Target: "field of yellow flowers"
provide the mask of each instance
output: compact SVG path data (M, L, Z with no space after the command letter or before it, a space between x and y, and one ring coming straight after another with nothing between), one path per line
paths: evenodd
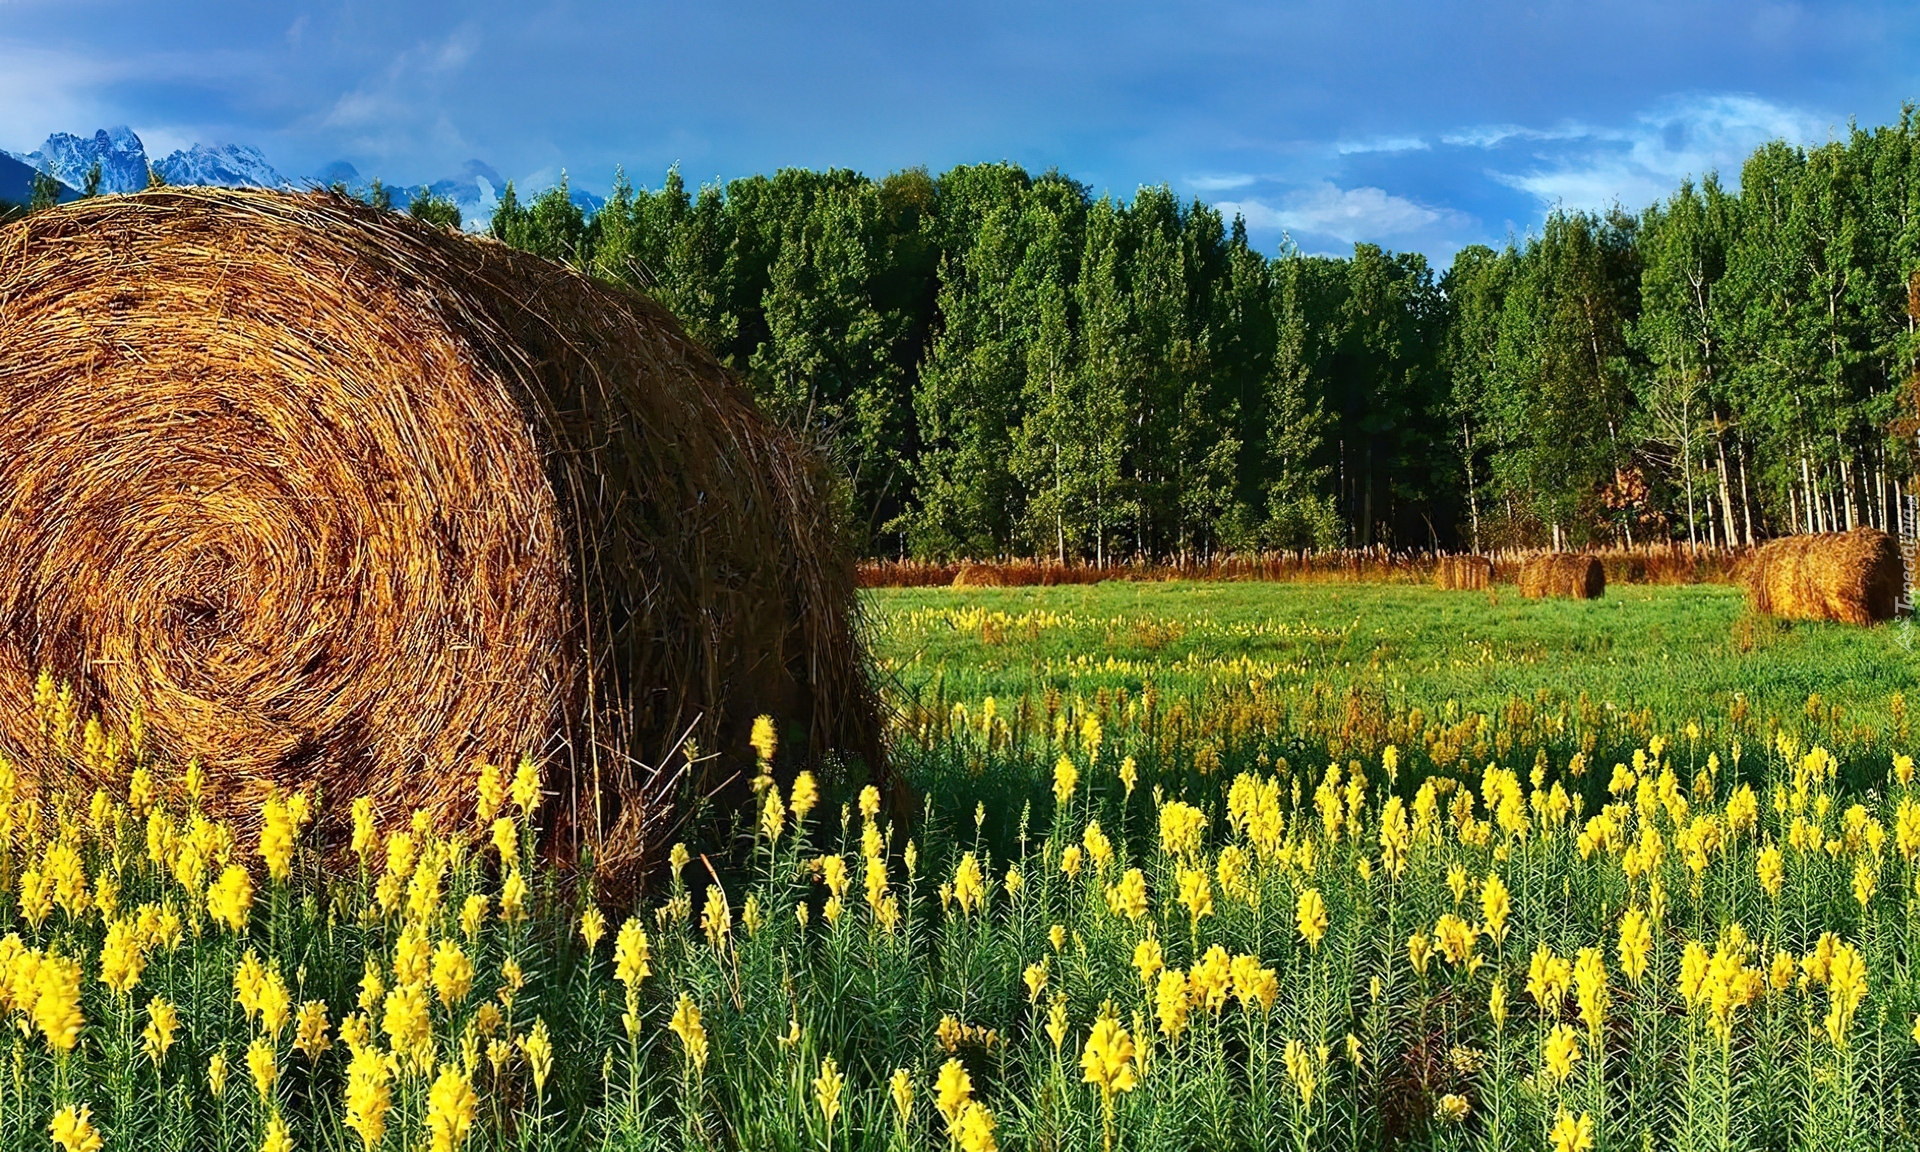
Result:
M638 908L596 906L585 883L538 860L540 766L473 766L477 820L455 829L417 818L383 826L353 797L273 796L248 837L204 815L220 774L150 760L140 737L80 721L49 686L39 705L50 743L124 783L94 795L33 794L10 766L0 771L0 1147L11 1149L846 1149L1871 1149L1915 1147L1919 1069L1920 801L1904 697L1865 717L1813 697L1788 716L1758 716L1738 698L1712 716L1669 717L1542 693L1481 712L1254 677L1164 695L1153 686L959 700L924 691L897 702L896 747L928 798L919 820L894 825L852 772L791 773L771 724L758 727L753 809L693 826ZM325 847L313 831L323 805L341 805L352 843Z

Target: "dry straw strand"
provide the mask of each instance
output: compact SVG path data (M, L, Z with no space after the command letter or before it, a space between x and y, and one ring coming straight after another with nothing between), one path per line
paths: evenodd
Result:
M1523 559L1518 578L1520 594L1529 598L1554 598L1595 599L1604 595L1606 580L1604 567L1597 557L1583 553L1541 552Z
M387 818L417 805L461 817L475 760L547 757L561 843L596 846L607 865L636 864L676 818L673 792L716 784L655 771L686 732L720 755L705 770L731 773L744 759L753 715L805 726L816 753L835 747L881 764L878 717L855 630L856 579L826 471L812 453L760 416L747 393L656 304L499 244L437 229L336 196L171 188L63 205L0 230L0 555L0 698L22 701L46 668L120 729L137 706L163 753L200 758L240 784L220 800L243 820L267 789L319 781L330 796L370 795ZM0 741L22 751L38 746L21 709L3 709Z

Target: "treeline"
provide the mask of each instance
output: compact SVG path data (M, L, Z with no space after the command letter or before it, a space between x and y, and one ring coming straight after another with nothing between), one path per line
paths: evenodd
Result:
M786 171L689 191L675 171L651 193L619 179L605 207L589 219L561 187L523 204L510 187L491 224L498 238L654 294L748 383L771 413L817 438L844 467L853 518L875 555L1083 558L1204 556L1227 550L1365 545L1471 547L1678 540L1735 544L1785 532L1887 524L1911 469L1920 317L1920 116L1909 106L1897 123L1806 150L1773 142L1748 158L1735 194L1710 175L1640 214L1553 212L1538 232L1499 250L1470 246L1440 275L1421 256L1360 244L1348 258L1254 252L1239 221L1154 187L1121 204L1063 176L1001 164L900 172L877 182L851 171Z

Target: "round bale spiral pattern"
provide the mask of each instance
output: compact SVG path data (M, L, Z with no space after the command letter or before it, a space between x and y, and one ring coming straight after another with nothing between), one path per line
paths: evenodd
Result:
M728 772L760 712L804 728L815 745L879 758L877 716L853 632L854 574L818 460L759 416L745 392L656 305L494 243L431 229L336 196L169 189L88 201L37 214L0 234L0 745L29 758L40 741L28 699L42 669L74 684L82 705L122 728L138 708L158 750L183 762L196 757L242 785L219 799L242 818L270 788L318 783L335 799L368 794L387 815L420 805L457 819L469 801L474 761L546 757L558 825L611 861L638 859L674 817L673 795L710 782L671 780L679 738L692 735Z

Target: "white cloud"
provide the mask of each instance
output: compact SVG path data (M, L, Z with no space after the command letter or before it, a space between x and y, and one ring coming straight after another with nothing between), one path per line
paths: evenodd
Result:
M1373 153L1392 153L1430 150L1431 144L1418 136L1396 136L1357 141L1343 141L1335 144L1336 153L1342 155Z
M1230 174L1205 174L1189 176L1184 179L1185 184L1196 191L1207 192L1225 191L1249 186L1257 180L1252 174L1236 173Z
M1321 181L1291 193L1276 205L1253 199L1221 203L1218 208L1228 216L1240 214L1253 229L1281 229L1334 238L1349 243L1411 233L1442 222L1457 226L1469 222L1454 210L1431 208L1373 187L1342 189L1328 181Z
M1507 125L1476 128L1442 138L1448 143L1492 149L1513 141L1533 144L1534 166L1520 171L1496 169L1489 173L1497 180L1538 197L1543 203L1575 209L1603 209L1616 202L1635 210L1668 195L1682 179L1703 177L1708 171L1720 171L1729 184L1736 182L1740 164L1760 144L1779 137L1798 144L1814 143L1826 137L1830 124L1814 114L1752 96L1723 94L1671 100L1619 127L1593 126L1569 122L1547 130Z

